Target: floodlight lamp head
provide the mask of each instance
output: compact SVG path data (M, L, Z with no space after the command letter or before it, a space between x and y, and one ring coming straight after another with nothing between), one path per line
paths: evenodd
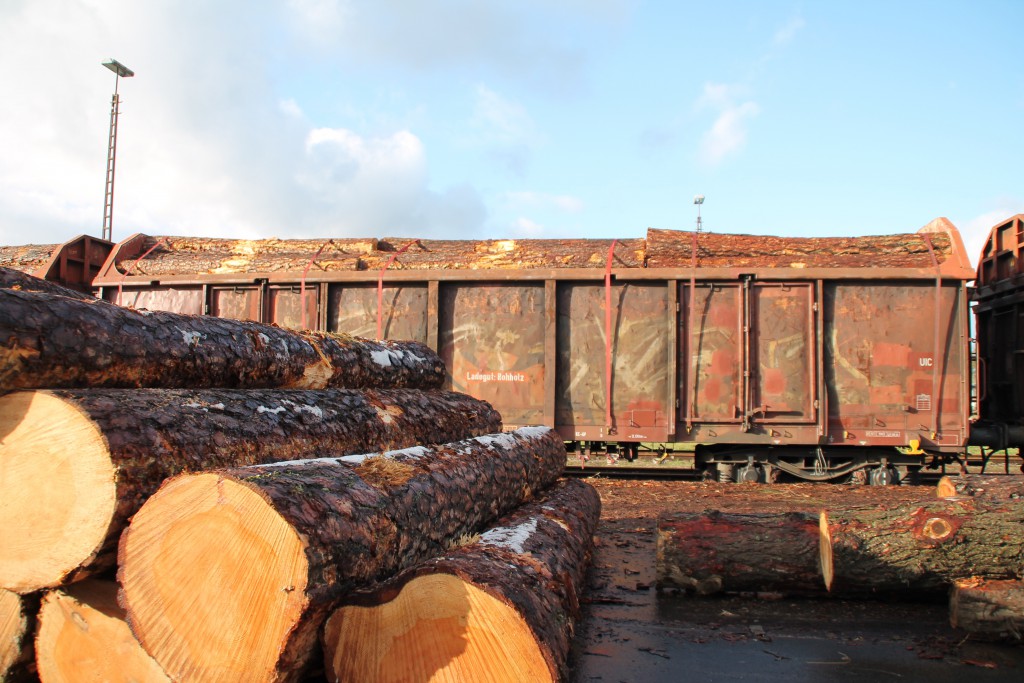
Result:
M694 198L694 202L692 202L696 205L699 205L703 204L705 199L704 195L696 195Z
M112 71L120 77L130 77L134 76L134 72L119 62L111 58L102 64L104 66Z

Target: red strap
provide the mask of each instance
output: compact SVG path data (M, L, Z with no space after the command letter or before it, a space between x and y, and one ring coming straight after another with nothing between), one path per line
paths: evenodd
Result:
M615 433L612 416L612 383L613 375L612 352L612 291L611 287L612 277L611 271L615 248L617 241L613 239L608 252L605 274L605 324L606 346L605 352L606 360L605 374L606 378L606 426L610 435Z
M122 306L121 301L123 290L123 283L126 277L131 274L131 273L138 264L142 260L158 247L169 239L169 237L164 237L156 243L148 250L132 263L128 270L123 273L119 281L118 290L117 303Z

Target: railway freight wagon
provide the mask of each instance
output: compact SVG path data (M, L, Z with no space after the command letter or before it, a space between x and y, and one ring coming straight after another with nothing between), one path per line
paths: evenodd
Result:
M438 350L448 366L450 388L490 401L510 428L528 424L553 425L573 447L603 446L634 454L639 443L692 444L697 464L720 479L770 479L781 472L821 480L853 475L884 482L935 457L962 452L968 438L970 377L966 282L974 276L955 227L939 218L915 234L853 238L789 238L650 230L645 239L444 241L396 239L274 240L245 241L136 235L118 244L92 286L100 297L134 307L224 316L375 337L420 340Z
M979 260L974 295L978 345L978 378L977 397L982 418L972 428L972 443L989 446L997 450L1024 446L1024 214L1018 214L995 226L990 233Z

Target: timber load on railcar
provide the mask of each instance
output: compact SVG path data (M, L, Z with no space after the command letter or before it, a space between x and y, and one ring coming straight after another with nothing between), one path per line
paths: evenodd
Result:
M792 238L649 230L645 238L617 240L416 240L412 239L232 240L136 235L116 245L92 287L101 298L137 308L223 316L372 337L419 340L438 350L448 367L448 388L490 401L510 428L536 423L554 426L567 442L614 444L629 454L641 443L694 444L697 465L723 479L767 479L782 471L815 481L857 475L891 481L899 468L916 469L931 460L962 452L969 435L970 379L967 282L975 277L958 232L948 220L937 219L916 233L850 238Z

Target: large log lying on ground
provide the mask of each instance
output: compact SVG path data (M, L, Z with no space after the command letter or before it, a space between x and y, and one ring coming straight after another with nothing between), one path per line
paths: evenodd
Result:
M600 498L591 485L571 479L559 483L533 503L522 506L477 538L439 558L427 561L372 590L346 598L325 624L323 635L326 675L330 681L361 681L367 683L411 681L567 681L566 661L578 608L578 602L600 512Z
M92 301L96 299L93 295L81 291L68 288L54 282L35 277L19 270L4 267L0 267L0 289L9 289L27 291L40 292L83 300Z
M271 325L213 317L130 310L101 300L85 301L35 292L0 289L0 389L91 387L178 387L291 388L314 389L333 387L439 388L445 380L445 367L436 352L418 342L373 341L328 333L291 331Z
M987 639L1006 640L1019 643L1024 641L1024 582L1009 580L983 580L974 578L956 580L950 594L950 623L955 628L960 628L973 635Z
M36 679L32 636L34 632L39 603L38 594L24 596L0 588L0 682L19 683Z
M43 599L39 614L39 626L36 641L36 659L41 683L76 683L83 680L102 681L106 683L169 683L170 679L134 638L124 618L125 612L117 603L117 584L106 581L87 580L47 593Z
M793 595L821 595L823 591L818 561L818 516L805 513L728 513L717 511L670 513L659 516L657 532L657 583L659 588L678 587L703 595L721 592L780 592Z
M143 505L122 537L119 556L122 597L133 632L174 681L283 681L296 680L316 653L318 631L336 601L349 591L384 579L413 564L442 554L454 539L477 530L552 484L564 468L565 444L552 429L533 427L428 448L415 447L374 457L319 460L205 472L171 478Z
M1017 499L1024 498L1024 477L1007 475L970 475L944 476L940 478L936 488L936 497L943 498L962 496L983 496L999 499Z
M975 498L944 499L892 509L882 506L823 511L820 516L820 548L822 572L826 588L835 593L853 595L879 593L932 596L945 594L954 580L967 576L998 579L1019 577L1024 570L1024 547L1020 542L1024 529L1024 501Z
M233 390L109 389L14 392L0 398L0 525L4 532L4 548L0 556L0 586L23 593L93 574L113 566L117 539L128 519L165 478L181 472L307 458L389 450L416 445L443 443L501 430L500 416L488 403L454 392L408 390Z

